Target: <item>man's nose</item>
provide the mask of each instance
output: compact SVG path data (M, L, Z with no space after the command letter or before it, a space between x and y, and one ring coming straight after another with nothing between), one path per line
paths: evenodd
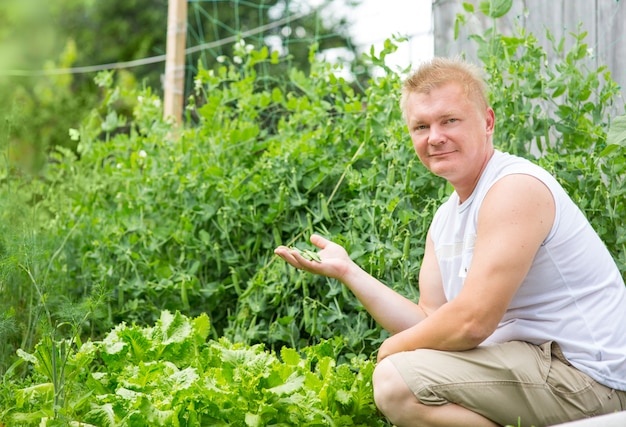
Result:
M445 138L439 126L433 125L431 125L429 129L428 142L431 145L437 145L442 144L445 140Z

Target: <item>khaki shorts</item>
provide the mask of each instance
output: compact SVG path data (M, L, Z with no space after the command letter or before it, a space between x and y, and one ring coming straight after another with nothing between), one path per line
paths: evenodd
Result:
M614 390L598 383L569 364L556 343L550 342L538 346L518 341L514 341L461 352L451 352L423 349L393 354L389 358L419 401L427 405L440 405L455 403L482 415L498 424L525 427L540 427L618 411L626 409L626 392Z

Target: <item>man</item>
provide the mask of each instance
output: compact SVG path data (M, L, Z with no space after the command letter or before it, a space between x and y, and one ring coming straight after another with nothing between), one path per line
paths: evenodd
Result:
M319 249L320 262L306 259L297 252L281 245L275 253L297 268L338 279L347 286L381 326L392 334L380 347L373 379L375 402L383 414L397 426L493 426L506 425L543 426L626 409L626 287L613 259L586 219L553 177L529 161L494 150L492 139L496 116L488 104L484 82L477 67L461 61L438 58L424 64L404 83L401 106L418 159L433 173L446 179L456 190L438 210L429 229L419 277L420 298L417 304L399 295L357 266L342 247L316 234L310 239Z

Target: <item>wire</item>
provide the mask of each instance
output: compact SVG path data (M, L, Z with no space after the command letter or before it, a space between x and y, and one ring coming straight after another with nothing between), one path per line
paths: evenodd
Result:
M82 74L107 70L122 69L162 62L166 60L166 54L135 60L87 66L57 69L43 70L0 70L0 76L23 77L28 77L73 74ZM205 43L185 49L185 55L208 49L214 48L237 41L242 38L248 37L302 18L314 13L314 11L309 11L280 19L271 23L257 27L253 29L217 41Z

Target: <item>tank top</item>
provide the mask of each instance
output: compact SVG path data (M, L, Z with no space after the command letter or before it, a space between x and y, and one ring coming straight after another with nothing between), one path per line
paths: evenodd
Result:
M470 197L461 204L455 191L440 207L433 218L431 233L443 281L444 291L449 302L459 294L472 261L479 209L489 189L502 177L512 174L524 174L532 176L544 183L551 192L555 202L556 212L552 228L540 247L526 277L511 302L497 328L482 345L518 340L540 345L548 341L557 341L569 363L600 383L615 389L626 390L626 288L622 277L611 255L580 209L576 206L557 181L547 171L525 159L496 150L486 167Z

